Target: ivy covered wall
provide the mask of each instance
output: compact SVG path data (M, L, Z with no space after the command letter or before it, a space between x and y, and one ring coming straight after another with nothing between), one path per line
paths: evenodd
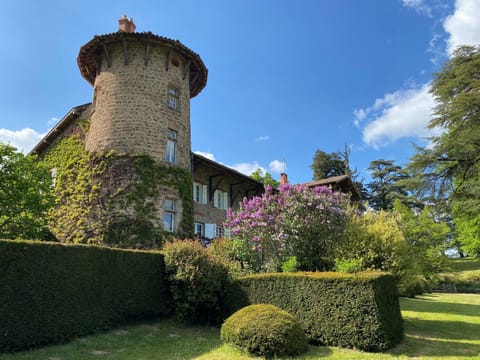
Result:
M189 171L178 167L159 164L147 155L126 155L113 152L105 153L87 153L84 149L84 141L89 123L87 119L74 124L74 129L69 136L59 138L41 157L51 170L55 178L54 184L55 206L50 212L49 217L50 229L61 242L102 244L116 247L137 248L151 248L160 247L166 239L176 237L191 237L193 233L193 216L192 179ZM172 233L163 230L163 200L166 196L177 199L177 217L182 220L177 223L176 232Z

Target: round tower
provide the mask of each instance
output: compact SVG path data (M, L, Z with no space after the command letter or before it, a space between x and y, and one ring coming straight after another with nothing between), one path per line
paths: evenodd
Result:
M177 40L173 40L147 32L136 33L132 19L128 19L124 16L120 19L118 32L94 37L91 41L81 47L77 60L82 76L94 86L93 111L85 145L86 151L101 152L112 150L120 154L147 154L157 162L174 164L190 170L191 137L190 132L190 99L198 95L207 83L207 70L200 57Z

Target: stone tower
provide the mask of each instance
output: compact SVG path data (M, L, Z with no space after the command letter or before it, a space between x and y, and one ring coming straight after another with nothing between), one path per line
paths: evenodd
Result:
M150 156L159 163L173 164L190 170L191 139L190 120L190 99L199 94L206 84L207 78L207 70L200 57L177 40L173 40L147 32L136 33L133 21L123 16L119 21L119 32L94 37L91 41L81 47L77 60L82 76L94 87L93 110L90 120L90 127L86 140L85 149L90 152L102 152L113 150L117 153L133 155L145 154Z

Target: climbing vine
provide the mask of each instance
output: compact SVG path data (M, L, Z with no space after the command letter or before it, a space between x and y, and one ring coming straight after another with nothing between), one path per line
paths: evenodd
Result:
M103 239L102 234L103 230L101 219L98 215L98 202L100 191L100 185L96 179L106 170L108 156L94 157L84 151L82 140L76 136L62 139L46 153L42 160L52 171L54 175L54 184L55 206L49 211L49 227L58 239L64 242L83 243L101 243Z
M116 154L112 152L100 154L87 153L84 149L84 135L88 128L88 120L79 123L75 135L61 139L43 155L42 160L57 175L54 182L55 206L49 213L51 230L61 242L104 244L111 246L141 248L160 247L166 239L177 237L191 237L193 230L192 178L189 171L181 168L159 164L147 155L130 156ZM163 221L159 210L163 205L162 201L166 193L174 191L181 201L181 221L175 234L169 233L163 230Z

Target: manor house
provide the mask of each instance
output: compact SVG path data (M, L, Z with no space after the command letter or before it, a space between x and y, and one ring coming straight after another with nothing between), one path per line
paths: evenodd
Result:
M138 33L132 20L124 16L119 21L118 32L97 36L80 48L77 60L81 76L93 86L93 102L72 108L31 151L42 159L51 159L53 177L57 178L55 188L59 200L58 207L65 206L59 216L75 208L77 219L59 227L54 233L60 241L66 241L81 226L86 236L98 236L96 242L112 244L119 237L134 237L133 242L143 243L130 229L141 229L145 234L172 233L177 236L189 236L193 234L210 239L224 235L223 223L227 208L236 208L243 198L261 194L264 190L263 184L243 174L191 151L190 99L198 95L206 85L208 72L200 56L178 41L146 32ZM80 178L81 158L70 158L68 166L64 157L51 155L65 144L66 139L75 140L90 157L88 166L90 179ZM86 180L86 185L76 193L59 189L62 178L68 187ZM95 224L101 227L101 233L116 235L109 239L101 238ZM90 242L90 238L83 238L81 242ZM145 156L152 161L140 160ZM135 200L128 194L135 194ZM120 240L120 246L127 244Z

